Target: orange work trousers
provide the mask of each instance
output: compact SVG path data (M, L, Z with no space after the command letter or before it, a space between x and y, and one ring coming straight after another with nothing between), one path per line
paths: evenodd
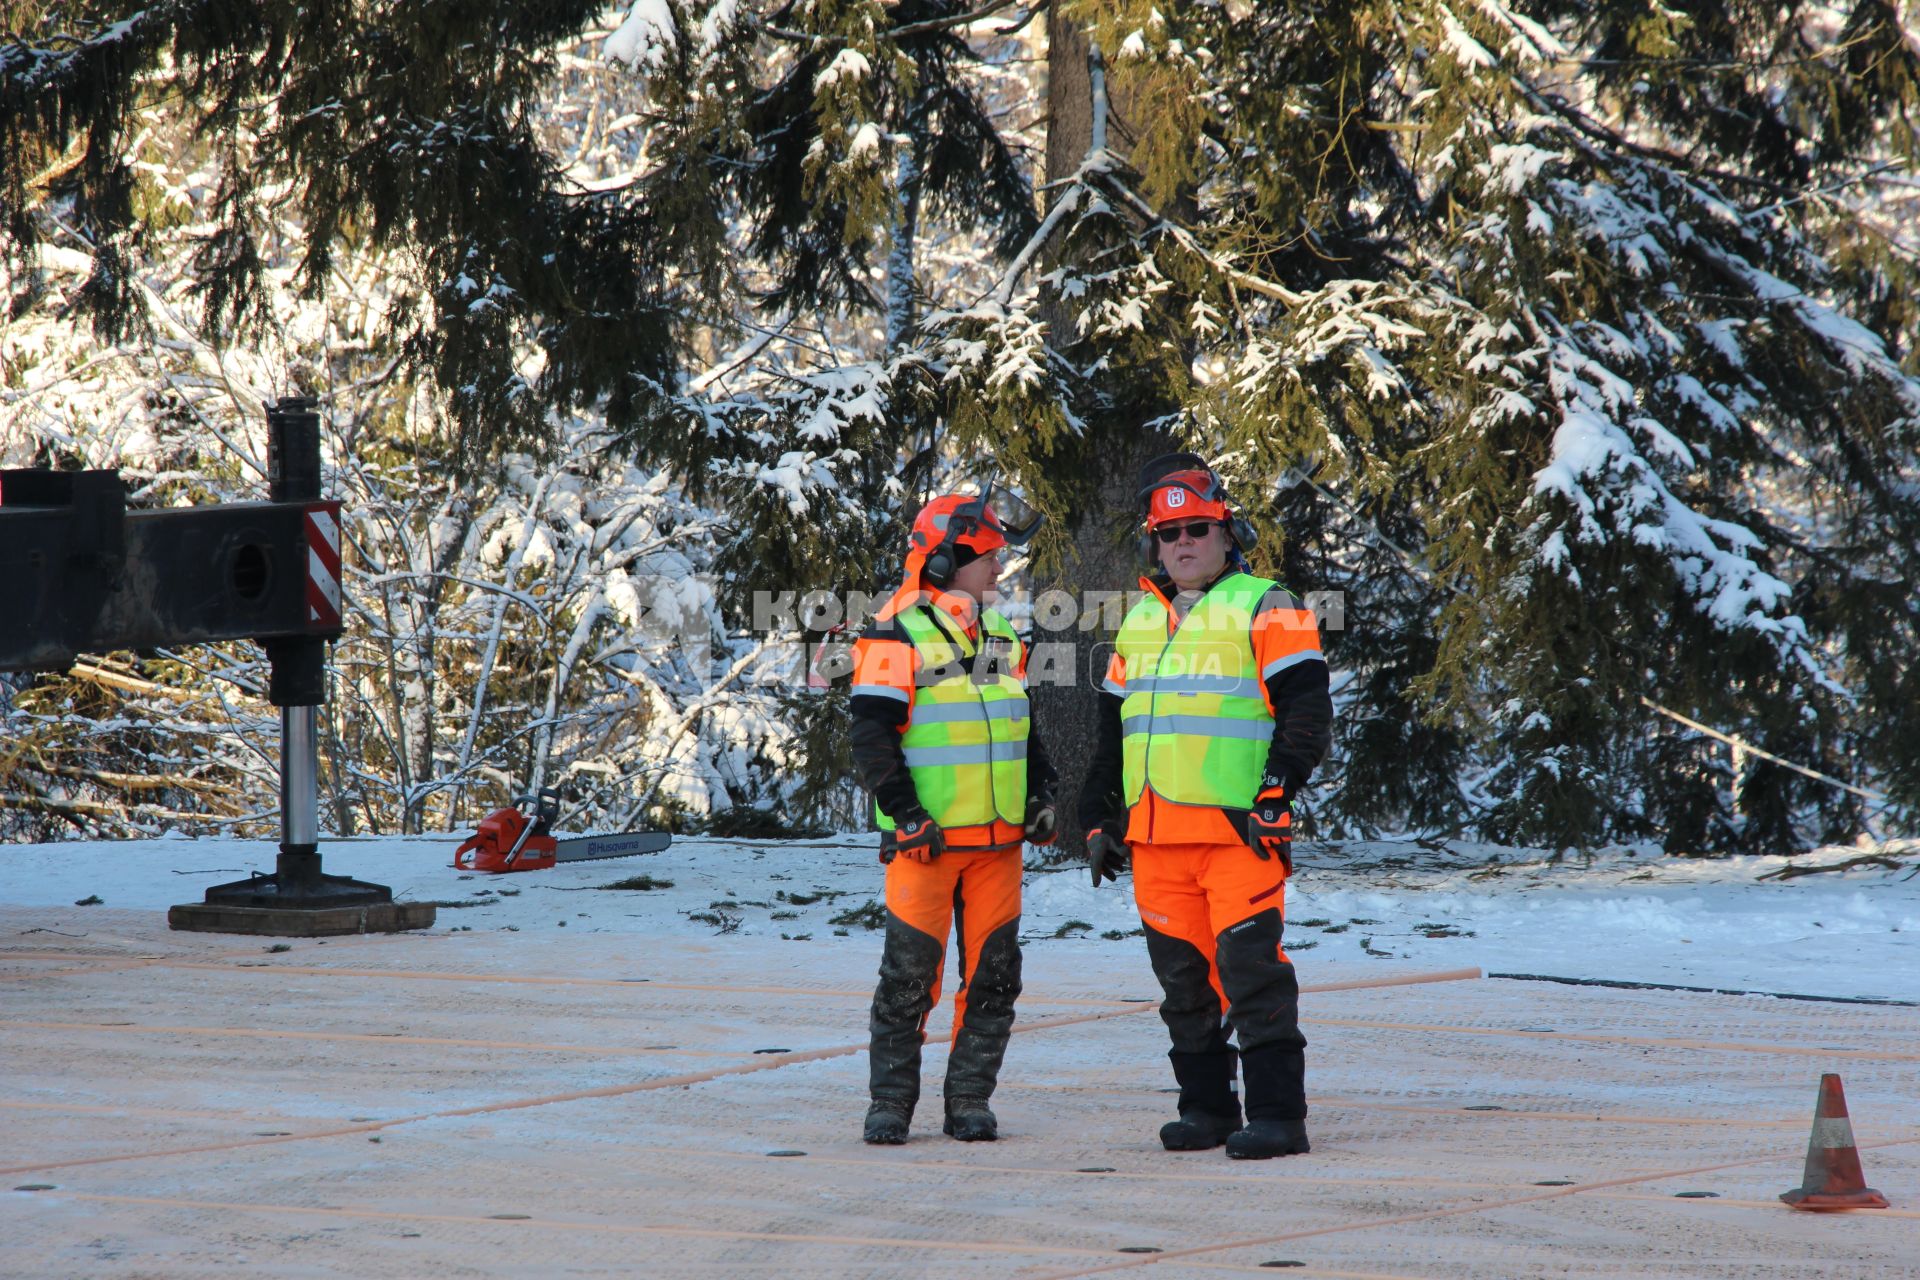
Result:
M870 1075L872 1097L918 1102L921 1052L928 1016L939 1000L949 932L958 934L960 978L954 995L955 1031L945 1082L945 1097L986 1099L993 1091L1014 1018L1014 1003L1021 989L1019 935L1022 859L1017 849L977 852L951 848L927 864L896 857L885 872L886 936L871 1017Z
M1298 1051L1305 1043L1298 1027L1298 983L1282 945L1285 869L1277 860L1259 858L1245 843L1159 844L1131 843L1134 890L1154 969L1165 993L1161 1011L1177 1053L1224 1052L1228 1026L1236 1033L1242 1052L1272 1045Z

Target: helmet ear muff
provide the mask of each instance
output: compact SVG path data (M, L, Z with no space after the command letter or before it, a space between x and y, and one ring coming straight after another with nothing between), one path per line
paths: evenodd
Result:
M955 557L949 540L945 540L928 555L922 566L922 577L934 587L944 588L950 585L958 567L955 563Z
M1023 528L1008 531L998 524L997 518L988 505L997 482L990 479L975 498L961 504L946 515L941 537L922 562L921 575L925 582L942 589L949 587L962 566L960 536L987 529L999 532L1005 545L1024 545L1039 527L1045 517L1037 515Z
M958 539L962 525L956 514L948 515L940 537L922 561L921 574L923 581L937 588L943 589L950 585L959 567L957 560Z
M1140 536L1137 542L1137 553L1140 561L1149 573L1159 568L1155 548L1156 537L1152 532L1148 531Z

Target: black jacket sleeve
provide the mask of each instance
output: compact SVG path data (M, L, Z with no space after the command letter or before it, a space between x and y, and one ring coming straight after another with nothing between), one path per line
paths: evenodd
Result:
M872 793L881 810L898 823L924 814L901 748L901 729L909 721L909 704L888 696L855 693L850 699L850 744L854 763L862 785ZM1038 733L1030 728L1027 755L1027 795L1053 797L1059 778ZM867 638L879 640L905 639L896 628L883 624L870 631Z
M1097 732L1093 755L1080 795L1078 818L1082 828L1090 830L1123 818L1126 812L1122 791L1123 765L1121 709L1123 700L1119 695L1104 691L1098 693Z
M1027 793L1029 797L1039 796L1050 802L1055 795L1058 778L1057 772L1051 763L1040 736L1032 727L1030 721L1027 761Z
M857 682L849 703L851 721L849 733L852 758L860 783L872 794L881 811L897 823L924 815L901 745L901 734L911 711L905 698L888 692L862 693ZM905 643L906 637L892 620L873 625L861 639L862 643Z
M856 695L850 701L851 718L850 742L853 761L861 783L872 794L881 810L898 823L924 814L907 766L901 744L900 726L907 721L907 705L888 698Z
M1274 710L1276 722L1262 786L1284 785L1289 796L1295 796L1330 749L1332 713L1328 666L1322 659L1301 662L1275 673L1265 684Z

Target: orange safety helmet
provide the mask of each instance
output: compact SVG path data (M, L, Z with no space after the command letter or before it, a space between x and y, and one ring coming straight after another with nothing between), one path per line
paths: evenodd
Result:
M1038 512L1026 526L1008 527L988 503L995 485L991 481L973 497L950 493L933 499L923 507L912 524L902 586L876 616L888 618L918 598L928 588L945 588L964 564L1009 545L1024 546L1045 520Z
M1181 520L1212 519L1225 524L1238 552L1250 550L1257 544L1257 530L1241 516L1227 490L1205 460L1193 453L1177 453L1160 456L1146 464L1140 472L1137 495L1145 506L1144 532L1140 542L1140 556L1150 566L1156 563L1151 531L1161 524Z
M1170 521L1207 518L1225 523L1231 519L1231 511L1216 478L1207 470L1192 469L1172 472L1160 478L1150 492L1147 516L1148 530Z
M912 529L907 560L910 574L916 569L931 586L945 586L961 566L973 559L993 553L1007 545L1005 529L997 514L981 498L950 494L932 499L916 517Z

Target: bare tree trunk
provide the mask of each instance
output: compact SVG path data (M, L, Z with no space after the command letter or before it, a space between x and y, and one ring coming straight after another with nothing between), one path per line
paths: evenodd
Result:
M1047 99L1048 123L1046 150L1046 175L1050 201L1058 196L1058 188L1051 185L1075 173L1089 148L1092 134L1092 99L1089 63L1090 47L1087 31L1078 23L1064 18L1057 4L1048 11Z
M1080 792L1098 734L1099 686L1104 676L1114 614L1094 615L1084 606L1093 593L1136 590L1140 570L1135 551L1138 518L1134 479L1142 463L1172 447L1167 434L1141 426L1154 408L1140 405L1124 423L1102 423L1103 446L1089 452L1099 469L1085 508L1066 513L1074 547L1058 577L1034 582L1036 597L1052 588L1067 591L1081 606L1081 619L1066 631L1035 630L1034 642L1072 647L1072 681L1034 687L1035 724L1060 772L1061 853L1084 853L1084 832L1076 818ZM1056 5L1048 16L1048 124L1045 178L1052 184L1078 171L1094 139L1094 88L1089 37L1082 25L1063 19ZM1055 306L1043 313L1054 348L1082 365L1091 362L1073 349L1074 322L1066 309ZM1110 126L1104 131L1107 148L1119 151L1122 135ZM1054 668L1064 675L1065 661Z

